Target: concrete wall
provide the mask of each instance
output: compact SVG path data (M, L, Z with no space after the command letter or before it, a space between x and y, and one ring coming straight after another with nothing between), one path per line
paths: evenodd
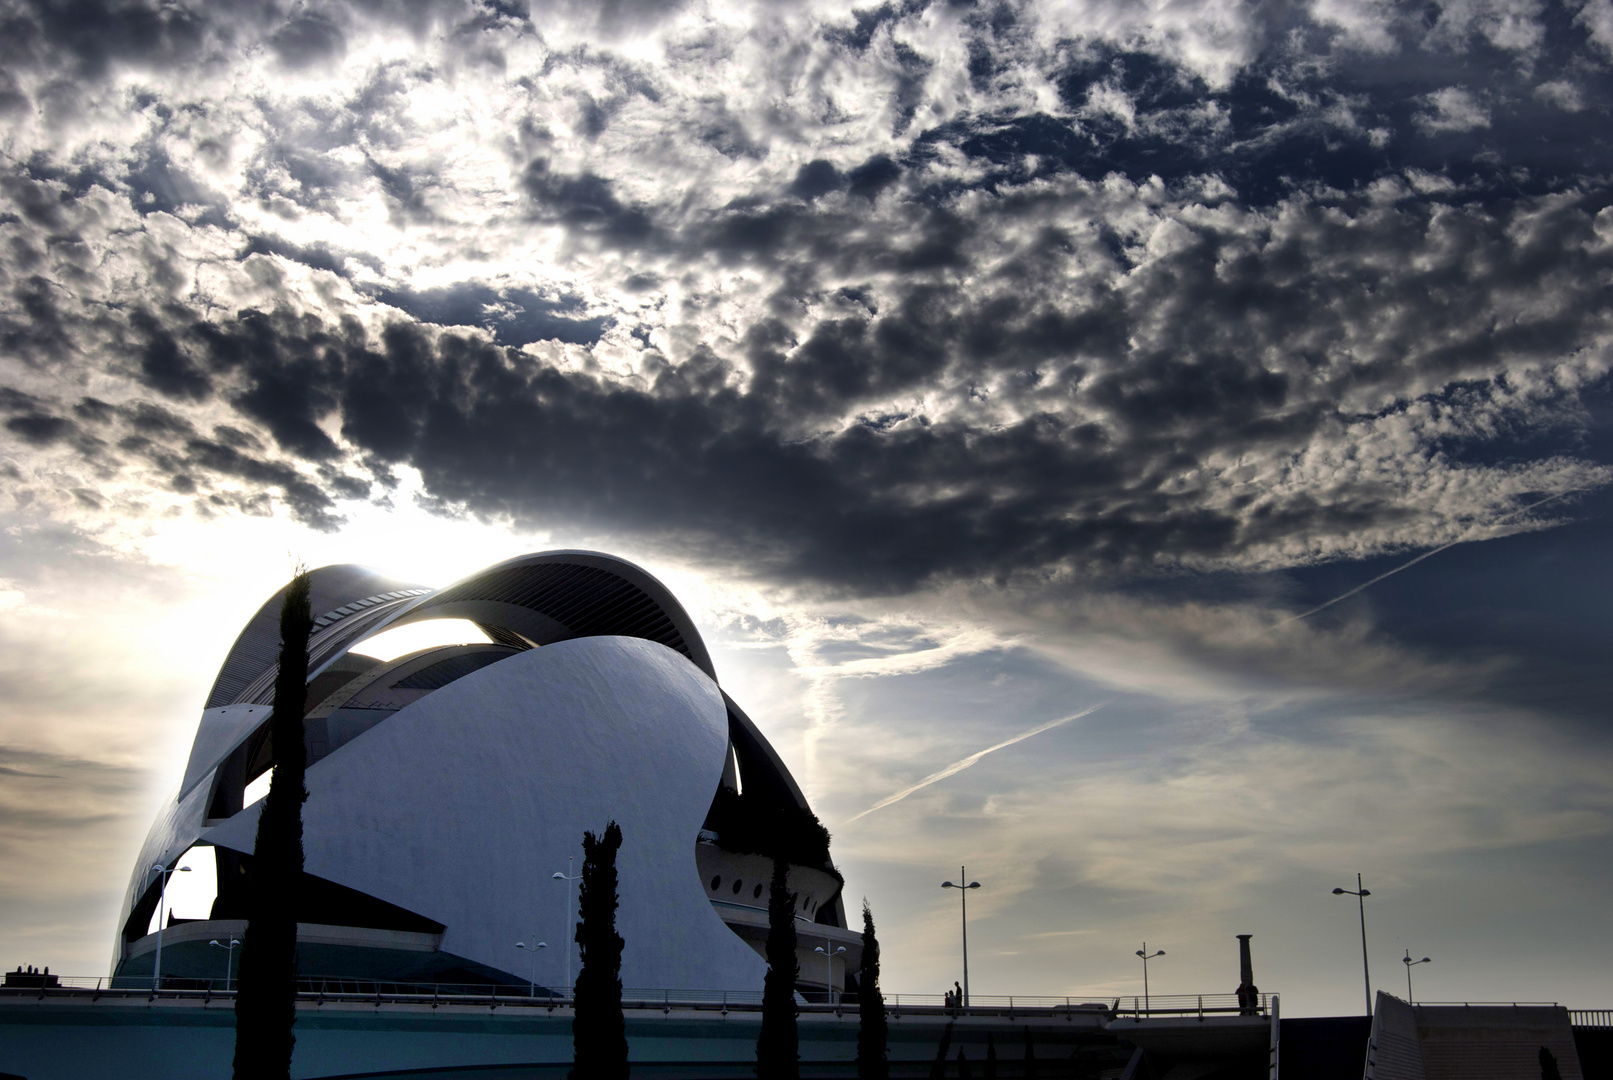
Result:
M0 997L0 1071L35 1080L216 1080L229 1075L234 1043L233 1002L227 999L148 1002L144 996L61 999L18 995ZM502 1077L500 1066L552 1064L559 1076L573 1057L569 1012L528 1006L417 1005L301 1002L298 1008L293 1078L304 1080L401 1070L484 1069ZM1025 1028L1034 1028L1035 1053L1046 1077L1075 1053L1113 1055L1113 1041L1099 1030L1100 1016L961 1018L905 1010L889 1024L890 1059L914 1066L897 1074L925 1075L948 1023L952 1023L950 1061L963 1049L977 1068L985 1060L987 1032L992 1033L1006 1075L1020 1075L1009 1067L1023 1058ZM757 1012L675 1009L628 1009L626 1027L634 1063L704 1063L714 1066L709 1075L749 1076L761 1019ZM855 1060L858 1019L854 1008L839 1014L805 1011L798 1020L803 1062L848 1064Z

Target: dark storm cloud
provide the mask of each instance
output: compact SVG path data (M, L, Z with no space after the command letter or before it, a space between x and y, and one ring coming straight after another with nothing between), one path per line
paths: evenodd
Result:
M452 41L535 51L518 74L501 51L469 77L499 120L444 155L437 102L452 99L458 62L390 52L329 90L259 95L212 112L153 79L127 105L148 132L117 152L34 158L7 173L1 346L52 378L124 373L130 393L39 395L6 407L12 440L155 468L171 490L259 514L272 493L317 527L333 527L336 504L418 468L434 505L534 522L562 518L729 543L794 574L876 590L1029 566L1143 567L1298 562L1445 538L1457 522L1512 506L1529 486L1601 483L1599 422L1582 404L1607 381L1598 350L1612 327L1607 55L1588 22L1553 8L1530 30L1408 8L1386 18L1371 41L1286 7L1243 22L1235 61L1171 46L1171 34L1050 32L1037 9L998 3L959 14L914 1L797 25L751 101L691 76L746 52L716 26L667 37L664 62L625 61L603 43L540 45L523 12L424 5L165 13L170 32L118 53L21 7L22 48L75 50L84 71L254 43L273 54L272 80L335 69L381 26L453 26ZM351 225L382 205L421 267L477 263L506 236L559 235L559 254L518 281L510 264L427 287ZM99 260L133 224L104 222L103 192L115 192L155 231L185 217L190 255L168 242L121 250L140 272L97 295ZM229 124L256 124L231 194L217 192ZM603 21L648 28L656 19L621 8ZM197 285L210 258L237 275ZM807 109L784 84L815 87Z
M597 240L610 247L632 250L651 246L660 240L648 209L624 203L615 193L614 186L609 180L591 172L569 174L552 170L548 160L540 158L529 163L521 180L521 188L529 199L535 220L562 225L572 232Z
M505 287L500 289L478 282L466 282L451 286L428 290L384 289L377 292L375 299L404 311L423 322L447 326L479 326L490 330L500 344L518 346L538 341L553 340L585 345L598 342L611 321L606 317L583 317L581 300L576 297L545 298L527 289Z
M240 482L254 490L246 494L214 490L210 498L216 502L267 506L267 492L278 492L295 518L312 527L328 531L341 525L332 495L354 499L366 494L367 484L328 468L317 474L324 487L289 464L265 456L257 438L228 425L219 425L210 439L199 434L191 419L160 404L136 398L117 405L88 396L71 406L11 387L0 386L0 413L7 415L2 427L23 444L40 449L63 446L96 465L103 480L137 462L156 469L169 489L191 495L199 492L198 477L216 488L219 483ZM264 338L275 336L255 324L261 316L247 315L227 337L200 323L190 347L208 354L216 369L226 375L245 372L244 388L232 402L241 413L265 424L284 448L307 460L333 457L333 445L313 421L332 404L317 388L324 379L315 373L300 383L312 351L306 342L297 355L282 355L279 344L265 346ZM180 353L184 347L150 312L135 312L133 317ZM93 490L77 488L73 496L89 509L102 509L106 501ZM265 347L274 352L277 363L266 369L261 366ZM114 445L85 429L88 424L116 441Z
M372 270L380 270L380 261L368 253L335 249L327 243L300 245L270 236L256 236L251 238L239 252L239 257L243 259L255 254L277 255L315 269L325 270L343 277L350 276L347 264L349 259Z
M201 401L211 395L213 387L210 375L185 352L176 338L163 323L147 310L137 310L131 313L129 320L130 327L143 342L139 349L139 379L146 386L172 399Z
M1542 42L1523 59L1479 38L1431 48L1428 27L1413 18L1396 25L1396 48L1384 54L1359 50L1322 27L1301 23L1286 37L1267 26L1269 45L1223 87L1162 54L1098 39L1073 43L1066 60L1050 73L1067 113L967 113L917 134L912 153L925 161L937 146L955 147L1007 184L1069 172L1098 177L1114 171L1138 182L1156 174L1168 181L1209 173L1223 178L1250 204L1269 204L1296 189L1321 182L1347 191L1405 169L1423 169L1460 183L1507 193L1553 191L1585 173L1606 174L1613 166L1613 144L1592 119L1595 108L1575 107L1575 101L1606 102L1613 93L1613 71L1589 39L1589 27L1560 5L1546 5ZM1482 122L1441 118L1438 102L1470 98L1482 104ZM976 38L972 70L991 65L991 43Z
M0 347L6 355L36 366L65 359L71 350L70 337L61 305L60 286L43 276L30 274L11 283L10 293L14 306L13 312L0 312ZM21 253L25 258L33 253L25 248Z
M172 65L190 60L207 44L211 28L205 13L184 5L98 0L69 0L65 2L9 3L0 23L0 38L10 42L6 50L14 61L47 50L71 61L75 75L93 78L103 75L113 64L126 63L143 66Z
M420 34L437 24L465 21L497 23L513 15L518 5L469 4L451 0L407 0L401 3L334 3L317 8L291 7L269 0L245 0L225 5L141 0L10 0L0 10L0 54L16 65L53 65L81 79L99 79L118 67L157 72L200 62L225 62L230 51L265 45L285 69L294 71L339 61L348 41L342 24L356 14L380 26Z
M275 53L286 67L296 70L341 58L346 48L346 39L339 26L326 14L316 11L303 11L290 19L270 35L269 42Z
M319 424L328 417L357 454L389 466L415 466L439 504L536 523L556 516L614 527L719 539L776 561L782 572L873 589L905 588L934 575L999 575L1017 567L1058 564L1142 568L1160 561L1231 560L1263 544L1391 527L1410 516L1401 492L1368 475L1320 490L1260 491L1220 504L1165 482L1227 456L1284 456L1339 441L1343 425L1396 420L1405 404L1378 414L1340 411L1342 398L1410 399L1447 416L1451 445L1486 440L1461 424L1550 404L1506 404L1495 369L1569 354L1608 328L1610 255L1594 239L1593 201L1583 196L1519 202L1504 218L1452 207L1295 204L1276 217L1237 217L1182 230L1175 250L1132 271L1123 291L1112 280L1091 305L1074 311L1055 283L1086 257L1111 258L1103 237L1029 231L973 296L946 285L915 285L876 312L860 305L802 328L778 317L753 323L736 359L703 352L675 367L652 360L638 385L562 370L524 353L397 322L378 338L306 317L255 314L190 328L217 370L235 374L234 405L273 432L283 449L310 460L332 460L338 451ZM947 386L1017 417L979 425L963 407L948 419L883 411L840 422L867 405ZM1546 317L1503 327L1474 324L1470 312L1533 303L1557 282L1572 283L1577 299ZM1045 209L1046 193L1001 201L974 229L987 235L1013 233ZM252 480L257 475L191 441L185 466ZM1418 384L1466 380L1471 400L1418 394ZM1387 319L1374 296L1386 290L1405 300ZM1438 465L1433 457L1414 463L1406 483ZM1350 350L1306 344L1355 338Z

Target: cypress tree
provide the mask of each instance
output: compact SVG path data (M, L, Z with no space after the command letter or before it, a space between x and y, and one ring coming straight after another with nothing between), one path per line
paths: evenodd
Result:
M984 1073L985 1080L997 1080L997 1059L994 1034L988 1031Z
M1035 1057L1033 1039L1031 1030L1027 1025L1024 1029L1024 1053L1023 1076L1029 1080L1037 1080L1038 1076L1037 1062Z
M614 927L618 901L616 858L623 837L614 819L607 824L602 839L587 831L583 839L584 857L579 898L579 921L574 935L582 961L575 988L573 1022L574 1054L573 1080L622 1080L629 1075L628 1051L622 1007L621 960L624 942Z
M947 1068L947 1056L950 1048L953 1028L955 1021L949 1020L942 1034L935 1057L932 1062L929 1075L932 1080L945 1080Z
M236 1042L233 1073L236 1080L284 1080L289 1076L294 1044L296 980L296 912L304 860L302 806L307 796L305 785L306 759L303 725L307 694L308 642L312 627L309 572L300 569L285 589L280 616L281 650L269 725L275 771L261 812L248 879L248 922L243 937L236 998Z
M961 1046L957 1055L958 1075L961 1080L973 1080L973 1071L965 1052Z
M765 977L761 1028L757 1046L757 1076L762 1080L799 1080L799 1061L797 1019L794 991L799 972L793 904L787 888L787 867L783 859L774 858L768 905L769 929L766 944L767 973Z
M863 899L862 964L858 982L859 1033L856 1064L858 1080L888 1080L889 1070L887 1055L887 1020L883 996L879 986L880 955L869 901Z

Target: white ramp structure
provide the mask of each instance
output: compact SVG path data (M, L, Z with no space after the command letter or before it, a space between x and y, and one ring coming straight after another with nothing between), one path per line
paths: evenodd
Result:
M673 991L758 991L763 979L768 873L775 855L786 860L801 952L801 991L811 997L842 990L860 960L859 936L847 929L828 839L772 747L718 684L709 656L686 612L660 583L633 564L599 553L564 551L523 555L436 591L383 579L352 565L313 570L314 615L304 740L309 760L298 940L300 974L334 983L480 984L564 997L577 972L567 885L553 876L581 863L581 837L615 819L624 833L618 867L624 986ZM171 869L212 857L219 888L206 918L172 922L163 930L163 983L217 979L221 954L207 943L241 936L260 801L244 806L247 787L275 764L268 727L279 646L277 593L251 619L226 658L204 709L180 789L158 816L134 866L114 944L113 981L149 982L155 965L159 866ZM384 629L432 618L469 619L492 643L429 648L385 663L350 650ZM826 943L849 949L828 973L811 949ZM514 948L535 932L550 946L536 955Z

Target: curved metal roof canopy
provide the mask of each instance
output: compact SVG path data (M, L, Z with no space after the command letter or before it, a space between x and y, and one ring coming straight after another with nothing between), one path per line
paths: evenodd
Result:
M490 567L437 591L398 583L351 564L324 567L311 571L315 621L310 647L310 678L316 675L360 641L384 629L434 618L463 618L475 623L495 642L525 648L576 638L613 635L643 638L681 652L716 682L714 667L698 631L681 605L657 579L631 562L598 552L564 550L524 555ZM271 704L278 657L278 616L283 588L267 601L245 627L224 662L207 701L208 708L237 703Z

